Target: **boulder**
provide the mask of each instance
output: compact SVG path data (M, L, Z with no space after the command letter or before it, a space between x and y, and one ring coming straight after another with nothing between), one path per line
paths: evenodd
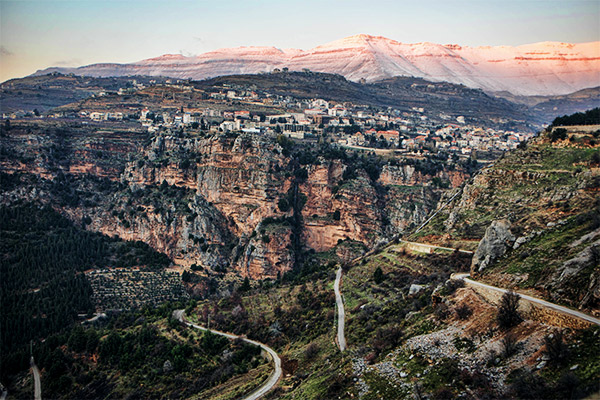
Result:
M426 287L423 285L415 284L411 284L410 288L409 289L409 295L413 295L418 293L423 289Z
M495 221L487 228L484 236L480 242L476 251L473 257L471 269L472 272L480 272L492 265L495 261L506 253L508 249L512 248L516 238L510 230L511 225L508 220L504 219Z

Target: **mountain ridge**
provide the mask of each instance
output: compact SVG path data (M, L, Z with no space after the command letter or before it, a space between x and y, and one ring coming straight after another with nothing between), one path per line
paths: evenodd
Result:
M281 49L271 46L251 46L219 49L190 57L174 54L168 54L127 64L102 63L73 68L53 67L37 71L34 76L54 72L69 73L99 77L136 75L167 76L175 78L201 80L225 75L266 73L278 68L300 71L307 69L312 71L341 74L349 80L373 82L397 76L412 76L438 82L445 81L491 92L506 91L516 95L561 95L594 86L600 81L600 41L574 44L558 42L542 42L517 46L486 46L472 47L455 44L444 45L427 42L407 44L383 37L359 34L324 44L308 50L290 49Z

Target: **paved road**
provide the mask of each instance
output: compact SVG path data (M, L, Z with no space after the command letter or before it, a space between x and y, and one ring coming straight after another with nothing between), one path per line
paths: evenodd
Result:
M32 356L30 362L32 371L34 376L34 400L42 400L41 393L41 385L40 372L34 361L33 357Z
M562 306L537 298L522 294L519 293L520 297L529 301L540 305L546 308L549 308L574 317L587 321L596 325L600 325L600 319L594 317L584 313ZM458 274L453 274L451 278L458 279L462 279L469 282L471 284L504 293L508 292L508 290L496 287L472 280L467 278L471 275L467 273L460 273Z
M243 399L246 400L256 400L262 397L276 385L282 375L281 360L273 349L259 342L232 334L206 328L196 324L186 321L185 318L184 310L176 310L172 313L175 318L187 325L197 329L207 331L232 339L236 339L240 338L246 342L260 347L268 353L272 359L275 367L274 371L266 382L262 386Z
M340 351L344 351L347 347L344 333L345 323L345 313L343 301L340 291L340 282L342 275L342 269L343 268L339 267L336 273L336 279L334 285L334 290L335 294L338 313L338 323L337 336L338 344Z

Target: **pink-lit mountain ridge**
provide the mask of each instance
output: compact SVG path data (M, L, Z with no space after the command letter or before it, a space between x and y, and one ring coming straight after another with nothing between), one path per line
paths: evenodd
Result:
M287 49L282 50L274 47L242 47L221 49L190 57L179 55L166 55L128 64L96 64L75 68L49 68L35 73L40 74L57 72L100 77L137 75L164 76L199 80L223 75L264 73L286 67L293 71L308 69L312 71L340 74L350 80L372 82L396 76L411 76L433 81L445 81L491 92L507 91L516 95L558 95L600 85L600 42L573 44L554 42L544 42L514 47L508 46L495 46L473 47L427 43L406 44L382 37L361 34L339 40L307 50Z

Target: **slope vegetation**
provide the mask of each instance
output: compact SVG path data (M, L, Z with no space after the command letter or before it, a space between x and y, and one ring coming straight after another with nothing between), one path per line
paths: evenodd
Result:
M595 312L599 312L598 283L599 270L598 247L600 204L597 199L600 183L598 133L593 127L583 130L576 126L572 128L556 128L547 130L526 147L507 154L475 177L464 188L461 196L455 199L452 206L442 212L414 237L421 241L451 244L476 250L472 272L485 281L503 287L517 287L530 290L532 294L560 303Z

